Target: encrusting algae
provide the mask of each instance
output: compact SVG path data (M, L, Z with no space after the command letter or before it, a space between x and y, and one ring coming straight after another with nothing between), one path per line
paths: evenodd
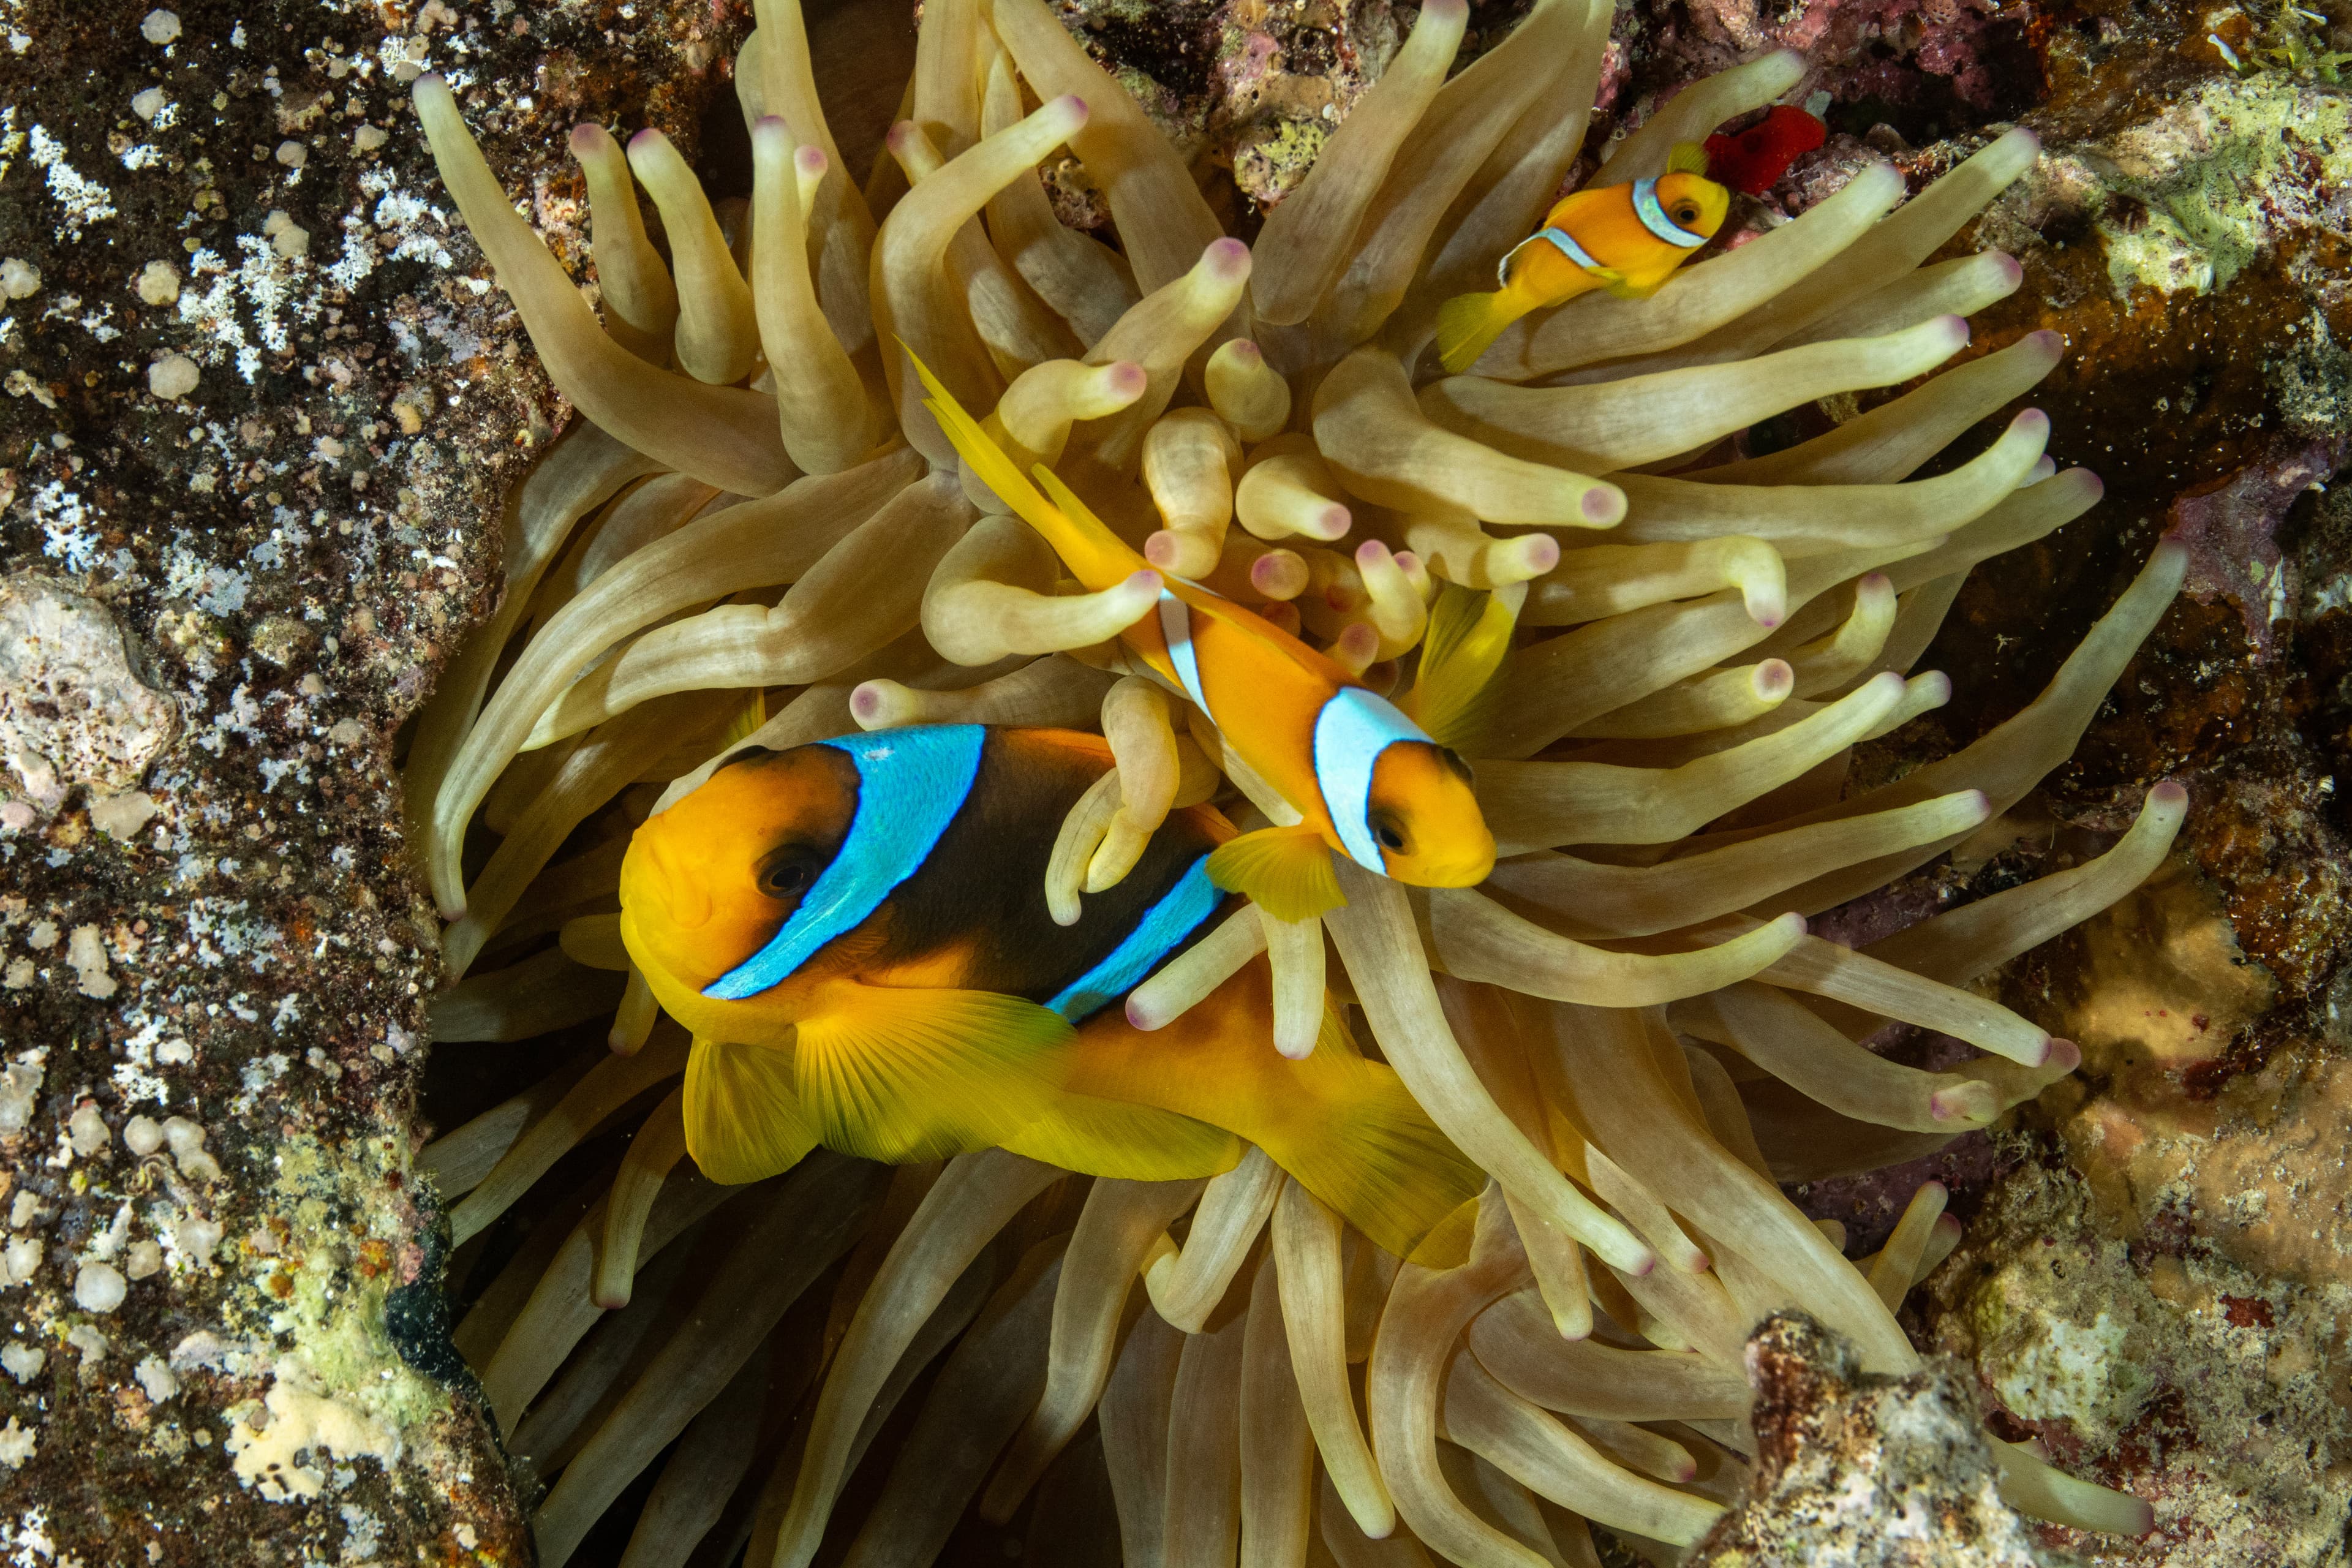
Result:
M2011 131L1910 200L1885 163L1760 238L1504 322L1463 374L1438 363L1440 314L1540 226L1582 142L1611 11L1543 0L1503 43L1449 77L1467 7L1436 0L1251 248L1223 235L1180 155L1038 0L931 0L890 155L860 189L826 130L796 5L763 0L736 72L755 157L751 203L724 223L665 138L581 129L604 321L514 210L436 77L415 99L447 187L581 420L514 500L503 601L418 721L405 766L417 840L447 926L436 1037L484 1050L609 1016L601 1049L427 1148L463 1267L498 1233L522 1237L456 1331L509 1444L551 1486L533 1521L542 1563L565 1563L625 1490L644 1498L625 1563L928 1563L971 1509L1003 1521L1042 1488L1031 1543L1098 1561L1086 1476L1106 1477L1129 1563L1595 1563L1590 1525L1664 1557L1702 1537L1750 1473L1742 1342L1779 1309L1807 1311L1886 1376L1920 1364L1893 1312L1958 1237L1930 1183L1879 1255L1856 1265L1776 1184L1880 1167L1988 1123L2081 1059L1969 984L2127 893L2159 863L2187 806L2168 783L2108 854L1852 951L1806 935L1805 917L1876 889L1958 841L2062 761L2181 579L2181 550L2165 542L2033 704L1959 753L1846 795L1850 751L1947 700L1945 676L1910 673L1974 563L2046 535L2098 500L2095 477L2052 470L2037 411L1936 478L1909 478L2056 363L2052 332L1934 375L2019 275L2003 256L1921 265L2032 161L2034 139ZM1694 85L1616 146L1589 189L1695 180L1689 148L1795 85L1800 61L1778 53ZM2094 1531L2143 1531L2148 1509L1996 1442L2005 1497L2026 1513ZM1915 390L1790 449L1735 458L1726 438L1805 401L1925 378ZM1117 249L1056 224L1036 168L1066 147L1107 198ZM1890 1018L1944 1032L1982 1054L1937 1074L1895 1065L1859 1043ZM660 210L667 259L647 239L631 179Z

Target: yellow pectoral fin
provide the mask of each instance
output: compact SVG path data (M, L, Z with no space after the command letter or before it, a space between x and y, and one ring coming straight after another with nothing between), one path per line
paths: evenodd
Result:
M728 1044L697 1037L690 1048L684 1083L683 1113L688 1150L708 1179L725 1185L759 1181L792 1167L818 1142L817 1130L805 1112L793 1086L791 1053L766 1047Z
M723 752L747 739L762 726L766 720L764 691L754 688L748 699L731 718L722 736L719 749Z
M1303 822L1295 826L1263 828L1231 839L1213 852L1207 864L1210 879L1216 888L1246 895L1277 919L1294 921L1322 914L1345 904L1328 847L1318 830Z
M1160 1181L1205 1178L1232 1168L1240 1158L1244 1143L1235 1134L1180 1113L1073 1092L1058 1096L1047 1112L1002 1145L1008 1151L1085 1174L1129 1180Z
M825 1145L838 1152L890 1163L914 1163L1003 1145L1046 1112L1071 1069L1075 1031L1060 1016L1022 998L980 991L882 987L844 983L828 988L800 1023L794 1054L796 1088Z
M1509 657L1517 607L1525 591L1478 593L1448 582L1430 615L1419 674L1402 710L1435 742L1475 756L1499 696L1498 673Z
M1704 176L1707 174L1708 158L1703 144L1697 142L1684 142L1675 143L1670 152L1666 165L1666 173L1685 173Z

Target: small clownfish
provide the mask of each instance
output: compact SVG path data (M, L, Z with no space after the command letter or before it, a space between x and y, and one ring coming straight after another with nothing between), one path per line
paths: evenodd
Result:
M1552 206L1541 229L1507 253L1497 267L1497 290L1456 296L1439 307L1436 342L1444 368L1454 374L1466 371L1509 324L1535 309L1553 306L1599 288L1629 299L1652 294L1719 229L1728 208L1729 192L1707 177L1707 155L1697 143L1683 142L1672 149L1665 172L1660 177L1574 192Z
M1219 849L1208 869L1215 887L1248 895L1281 920L1303 920L1345 903L1329 856L1336 851L1372 872L1423 887L1473 887L1491 871L1496 846L1471 788L1471 770L1454 747L1475 734L1467 723L1509 649L1510 612L1490 596L1463 613L1490 634L1428 644L1412 702L1422 723L1354 679L1329 658L1248 609L1195 584L1163 574L1158 610L1120 634L1120 639L1171 690L1184 695L1217 726L1225 745L1301 814L1301 823L1244 834ZM1045 538L1081 584L1098 592L1153 568L1042 464L1034 485L918 360L929 407L970 470Z
M1778 183L1796 158L1824 144L1827 128L1823 121L1799 107L1782 105L1774 107L1761 121L1735 134L1711 134L1704 143L1708 178L1748 195L1763 195Z
M683 1095L687 1147L713 1181L744 1183L789 1167L814 1146L902 1163L997 1146L1085 1173L1142 1180L1194 1179L1232 1167L1245 1139L1383 1247L1404 1257L1485 1184L1385 1066L1362 1057L1332 1011L1310 1056L1290 1061L1272 1049L1272 980L1261 957L1163 1029L1138 1031L1118 1005L1129 992L1213 926L1230 901L1209 882L1206 861L1234 829L1207 805L1171 812L1126 879L1087 900L1076 926L1056 925L1044 897L1045 869L1066 814L1113 763L1102 738L1068 731L949 725L880 731L778 751L751 747L729 757L706 783L636 828L621 871L622 940L662 1006L694 1034Z

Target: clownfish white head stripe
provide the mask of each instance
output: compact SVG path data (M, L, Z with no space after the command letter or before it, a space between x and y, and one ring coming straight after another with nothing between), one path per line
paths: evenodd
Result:
M1644 177L1633 183L1633 207L1644 229L1656 239L1683 249L1695 249L1706 244L1710 235L1683 228L1670 218L1659 202L1656 191L1657 180Z
M1429 743L1429 737L1387 700L1364 688L1342 688L1324 704L1316 720L1313 741L1315 771L1329 815L1348 856L1368 870L1385 875L1388 868L1370 820L1373 777L1381 752L1399 741Z

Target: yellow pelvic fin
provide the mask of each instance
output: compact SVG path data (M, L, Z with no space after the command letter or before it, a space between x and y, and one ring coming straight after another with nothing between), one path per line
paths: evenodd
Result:
M1708 158L1702 142L1686 141L1675 143L1669 153L1665 168L1667 174L1691 174L1705 177L1707 172Z
M1084 1174L1128 1180L1160 1181L1200 1178L1220 1173L1237 1163L1243 1150L1242 1139L1231 1132L1171 1110L1067 1092L1057 1097L1045 1114L1003 1144L1008 1151Z
M1384 1249L1435 1267L1449 1267L1467 1257L1467 1231L1462 1236L1458 1258L1443 1232L1446 1221L1461 1205L1474 1202L1486 1181L1483 1172L1465 1158L1430 1120L1390 1067L1365 1059L1355 1049L1335 1011L1327 1008L1322 1032L1306 1069L1317 1104L1316 1115L1284 1118L1281 1126L1298 1128L1302 1135L1285 1139L1269 1128L1266 1152L1289 1173Z
M902 341L901 344L930 396L924 401L971 471L1045 539L1069 569L1089 590L1099 591L1113 586L1135 571L1149 569L1149 564L1042 467L1038 467L1064 503L1058 506L1021 473L1017 465Z
M1511 654L1511 636L1523 590L1483 594L1447 582L1431 612L1417 679L1402 708L1433 741L1471 756L1478 753L1500 692L1499 673Z
M801 1019L794 1055L796 1089L824 1144L837 1152L890 1163L914 1163L1001 1145L1044 1115L1070 1070L1075 1031L1059 1015L1021 998L982 991L884 987L842 982L824 991L817 1008Z
M1216 888L1246 895L1277 919L1295 921L1319 915L1345 904L1328 847L1319 831L1307 823L1261 829L1231 839L1213 851L1208 860L1208 876Z
M1646 299L1658 291L1666 279L1662 278L1651 282L1639 284L1630 281L1622 274L1612 271L1606 291L1614 298L1632 300Z
M792 1052L766 1047L723 1043L698 1036L692 1043L685 1075L683 1102L684 1126L688 1152L706 1177L723 1185L759 1181L792 1167L818 1142L817 1129L806 1113L794 1089Z

